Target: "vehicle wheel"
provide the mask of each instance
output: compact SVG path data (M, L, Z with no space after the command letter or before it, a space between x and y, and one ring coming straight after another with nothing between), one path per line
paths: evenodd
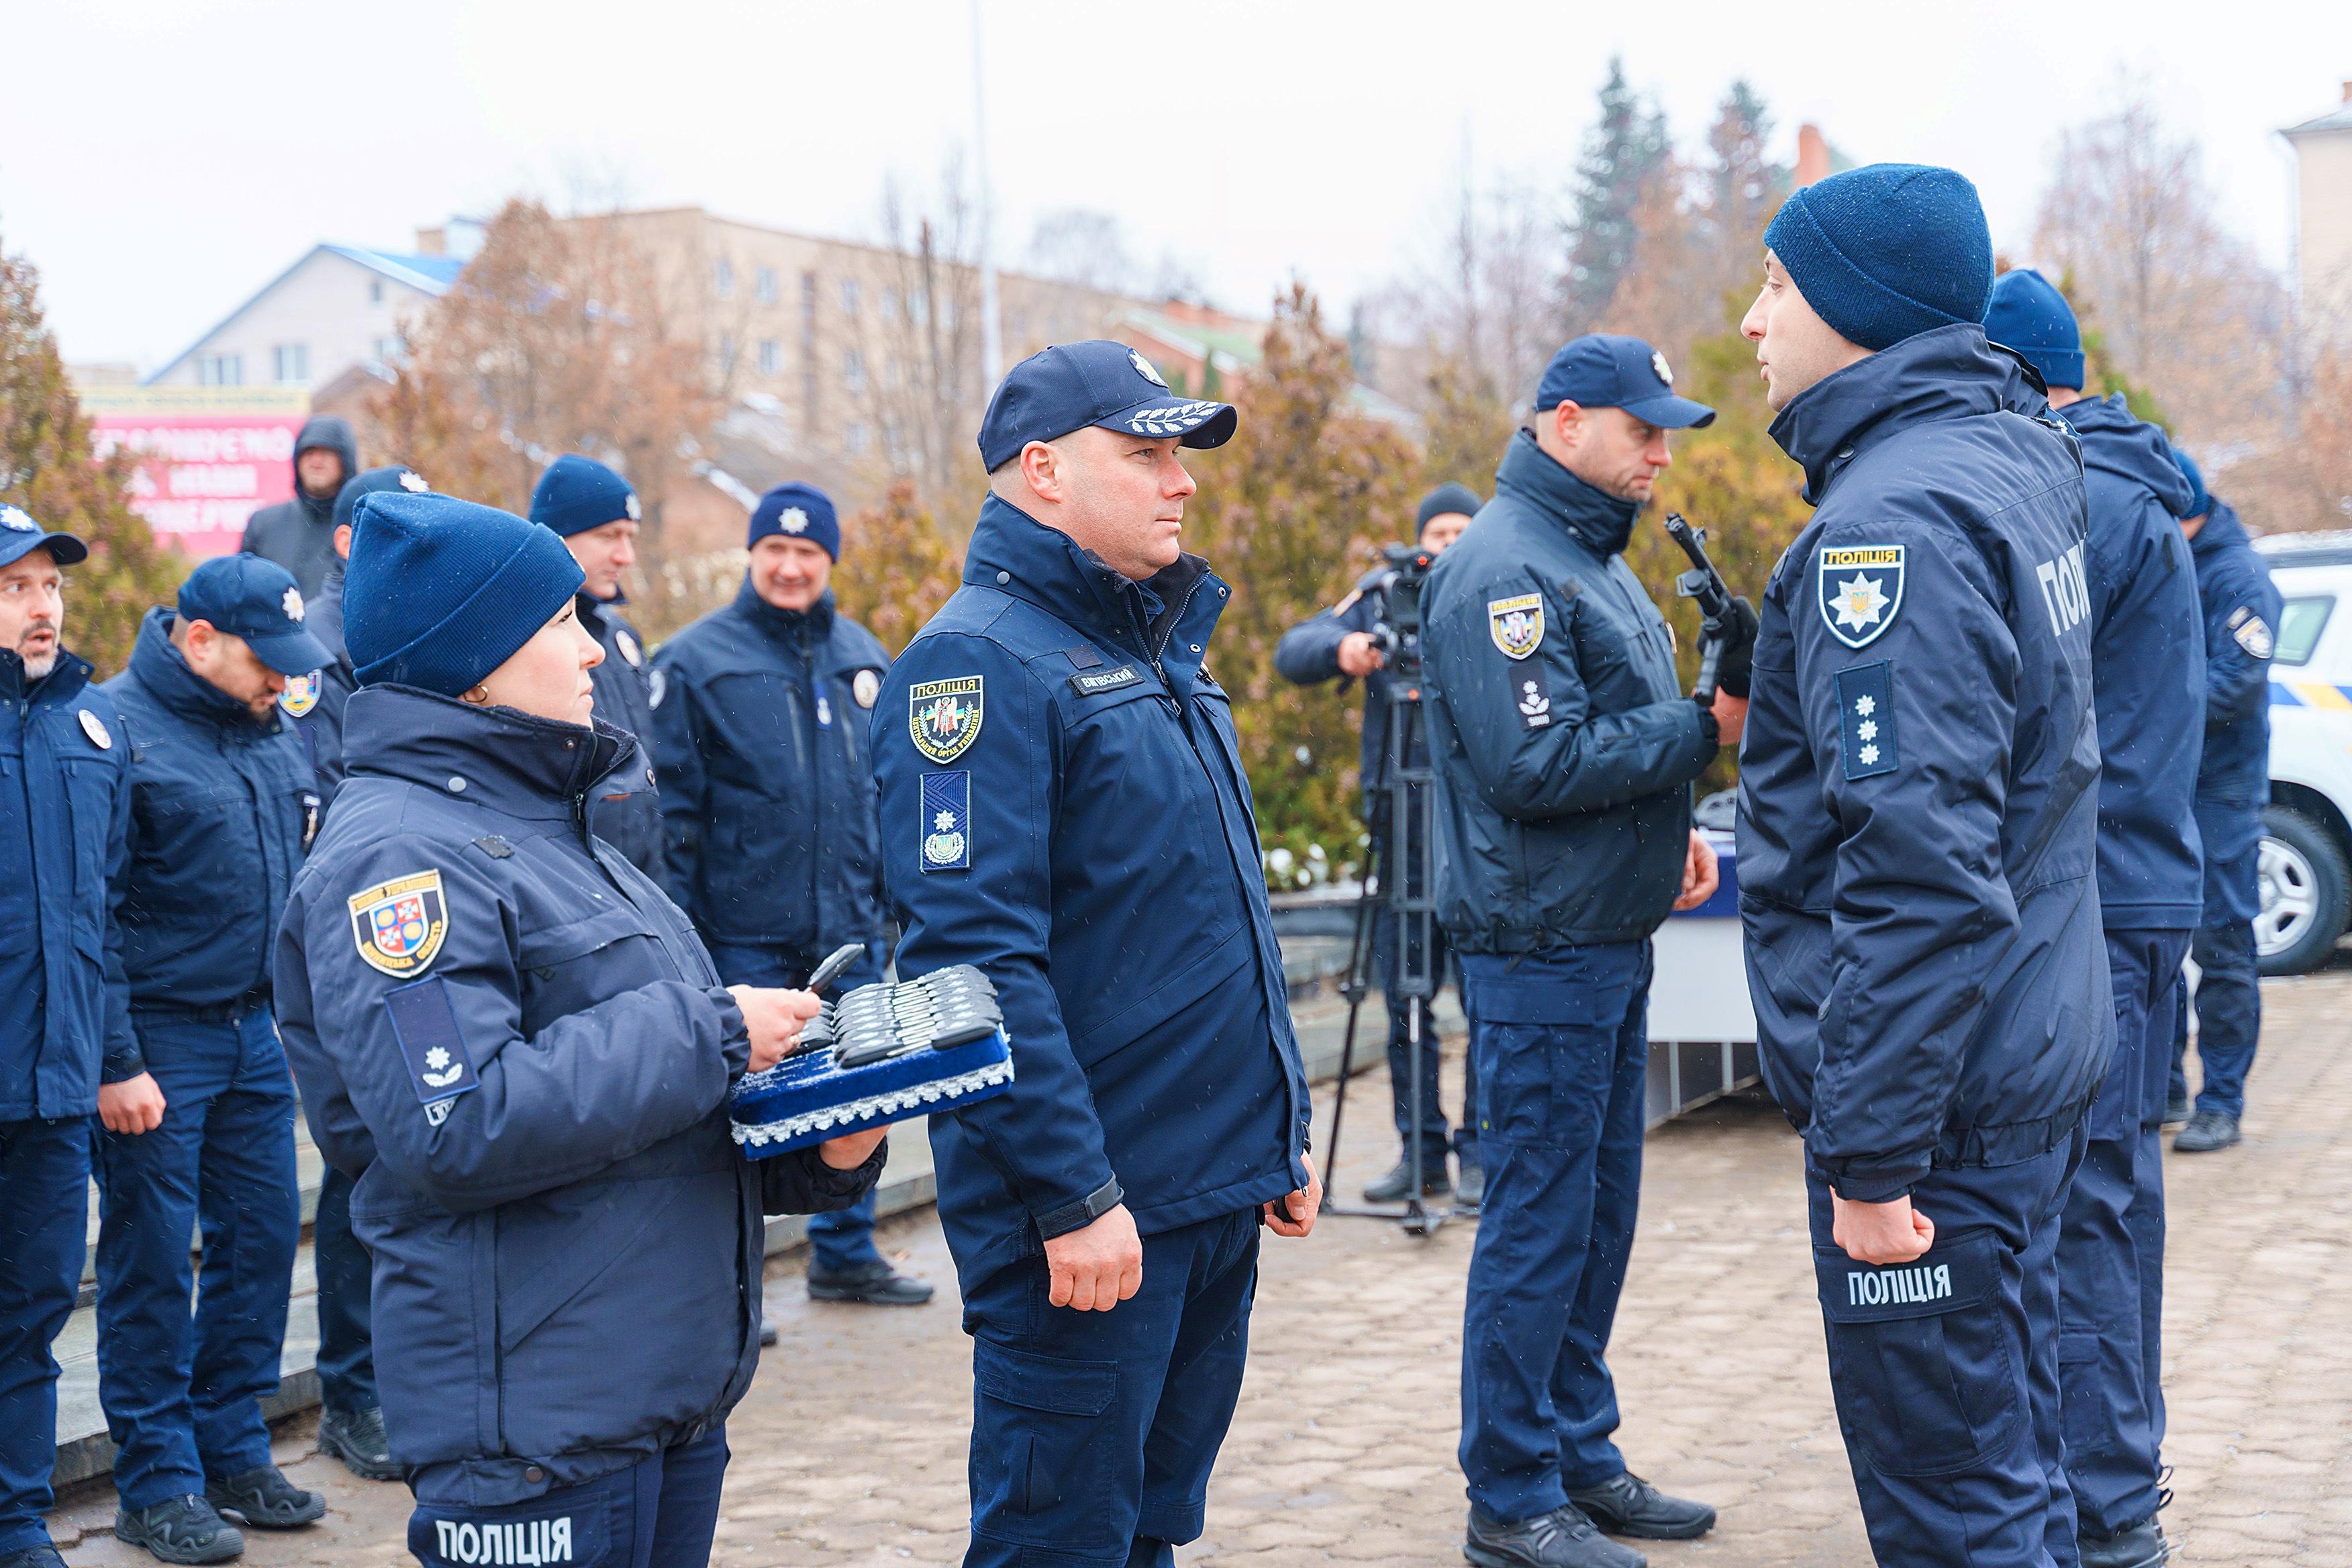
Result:
M2259 846L2259 908L2254 928L2261 973L2282 975L2305 973L2326 963L2352 915L2352 879L2343 849L2323 826L2291 808L2273 805L2263 811L2263 834Z

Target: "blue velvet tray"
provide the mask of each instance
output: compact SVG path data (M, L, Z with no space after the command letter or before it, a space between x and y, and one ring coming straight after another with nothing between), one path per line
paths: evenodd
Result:
M983 1037L942 1048L924 1048L845 1070L838 1066L831 1045L789 1058L764 1072L745 1075L734 1088L730 1104L733 1137L747 1158L762 1158L909 1117L953 1109L1000 1095L1012 1086L1013 1071L1007 1038L1001 1027Z

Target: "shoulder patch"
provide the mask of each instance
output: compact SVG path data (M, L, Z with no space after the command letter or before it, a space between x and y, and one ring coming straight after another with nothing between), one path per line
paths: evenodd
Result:
M1068 678L1069 685L1079 696L1088 696L1129 687L1142 682L1143 678L1133 664L1124 664L1109 670L1089 670L1075 673Z
M436 978L400 987L386 994L383 1001L412 1081L429 1122L437 1127L446 1117L456 1097L479 1087L479 1080L444 980Z
M2265 660L2273 657L2274 642L2271 629L2261 616L2242 612L2242 619L2237 620L2232 631L2233 637L2242 649L2253 658Z
M919 863L923 872L965 869L971 865L970 804L970 773L962 770L924 773L921 784L921 822L919 826Z
M279 699L279 706L290 717L298 719L304 717L315 708L320 697L322 683L319 671L289 677Z
M944 763L962 753L976 740L983 721L983 679L976 676L913 684L909 690L909 734L918 751L932 762Z
M1894 772L1899 763L1892 689L1892 664L1882 661L1838 671L1835 681L1840 709L1840 750L1843 778L1853 781Z
M101 751L111 750L113 743L112 737L101 719L92 710L87 708L78 710L79 724L89 741Z
M1538 649L1544 634L1544 603L1540 594L1530 594L1487 601L1491 637L1496 647L1509 659L1523 660Z
M428 967L441 948L447 931L446 907L439 871L434 868L381 883L351 896L347 900L355 944L362 960L381 973L399 978L417 974Z
M1858 650L1877 638L1895 622L1903 598L1907 547L1899 544L1822 549L1818 565L1818 601L1824 624L1839 643Z

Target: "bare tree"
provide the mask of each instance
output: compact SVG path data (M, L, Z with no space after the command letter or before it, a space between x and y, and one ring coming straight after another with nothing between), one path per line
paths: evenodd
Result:
M896 177L887 183L879 213L883 248L876 257L873 279L881 291L877 310L858 312L857 373L848 378L882 434L882 458L891 470L914 481L922 502L943 515L960 515L959 502L976 495L982 480L971 440L988 389L982 387L978 216L960 153L950 153L929 200L912 196Z
M1045 213L1035 222L1028 252L1027 268L1037 276L1106 292L1133 293L1140 270L1129 247L1123 226L1116 216L1091 209L1066 208Z

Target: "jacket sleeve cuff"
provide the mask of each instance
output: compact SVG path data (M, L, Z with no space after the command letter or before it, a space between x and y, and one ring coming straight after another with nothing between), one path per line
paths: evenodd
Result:
M1033 1217L1042 1239L1050 1239L1085 1228L1123 1201L1123 1192L1115 1176L1084 1197Z
M135 1078L148 1070L142 1050L134 1044L107 1053L102 1062L100 1079L102 1083L110 1085Z
M761 1162L761 1209L766 1215L833 1213L851 1206L877 1184L888 1152L887 1137L862 1164L849 1169L836 1169L824 1162L818 1147L807 1147Z
M1822 1163L1835 1195L1851 1202L1880 1204L1908 1196L1916 1184L1927 1174L1929 1165L1925 1162L1891 1165L1865 1164L1845 1162L1826 1162Z
M722 1034L721 1047L730 1084L748 1071L751 1045L748 1027L739 1003L725 986L713 986L705 991L717 1011Z

